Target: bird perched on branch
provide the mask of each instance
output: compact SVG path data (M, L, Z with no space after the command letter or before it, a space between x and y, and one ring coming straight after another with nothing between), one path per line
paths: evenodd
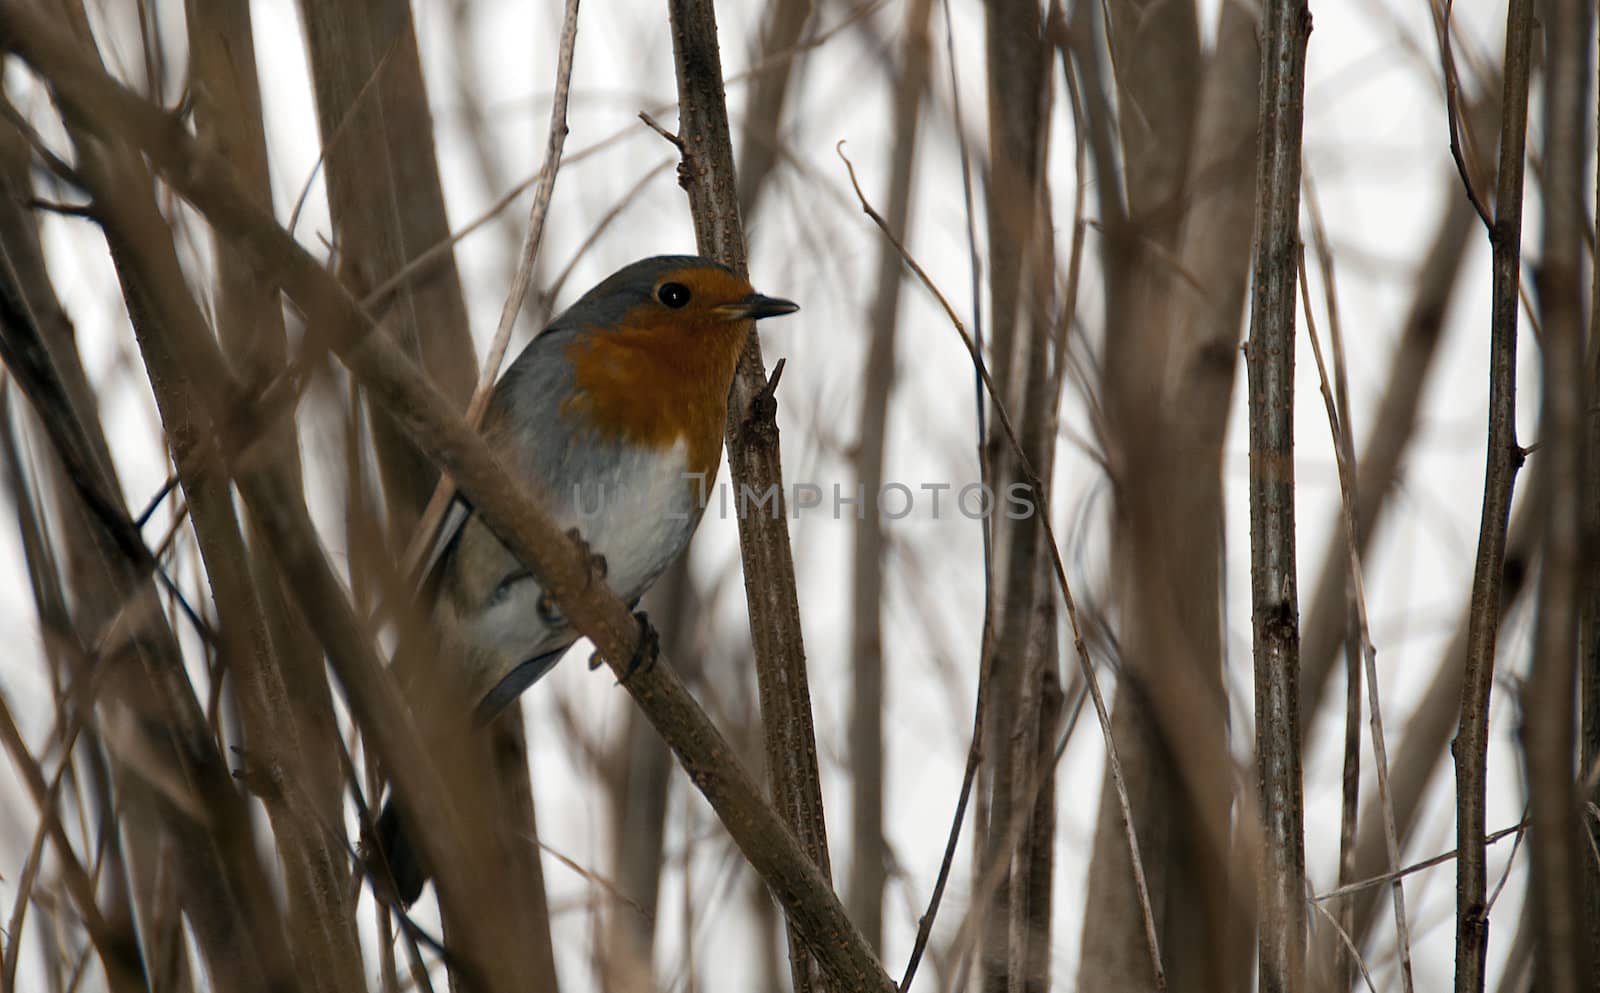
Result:
M634 262L595 286L530 342L497 383L481 428L487 442L511 472L529 482L559 526L576 531L610 585L625 602L635 604L687 544L703 510L705 490L718 468L733 374L754 320L796 312L796 303L755 293L749 282L718 262L695 256L660 256ZM440 643L427 664L449 665L457 685L478 702L477 719L486 722L553 666L577 638L534 575L506 548L460 496L447 515L422 588ZM377 842L404 903L414 902L427 878L391 797L378 822Z

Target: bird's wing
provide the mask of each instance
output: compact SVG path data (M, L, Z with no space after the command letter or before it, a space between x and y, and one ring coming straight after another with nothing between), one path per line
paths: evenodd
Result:
M422 603L431 603L436 597L442 573L443 563L472 513L472 507L458 491L453 497L443 518L421 574L419 598Z
M538 439L560 430L558 415L561 402L570 391L571 373L563 351L576 335L573 329L552 327L531 340L498 381L483 419L482 434L511 473L526 481L538 481L547 476L550 467L540 453L563 446L539 446ZM446 512L425 563L420 584L421 602L432 603L437 595L443 566L475 509L458 490Z
M525 690L552 669L571 646L570 642L558 648L521 663L495 685L482 699L475 710L475 721L480 725L486 724L496 716Z

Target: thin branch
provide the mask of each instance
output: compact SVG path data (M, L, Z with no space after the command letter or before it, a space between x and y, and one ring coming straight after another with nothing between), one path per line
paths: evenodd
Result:
M1312 902L1311 907L1318 913L1324 916L1339 937L1359 971L1370 993L1377 993L1376 987L1358 947L1354 943L1346 927L1319 902Z
M1305 181L1307 206L1323 282L1334 368L1336 427L1335 431L1341 486L1341 528L1349 560L1359 561L1361 545L1359 532L1351 533L1360 524L1350 505L1358 503L1359 475L1354 446L1350 397L1333 257L1314 183L1308 170ZM1363 657L1368 638L1364 626L1365 605L1348 568L1344 584L1345 614L1346 696L1340 830L1339 883L1347 883L1355 879L1360 788L1360 728ZM1356 931L1358 904L1351 900L1340 907L1339 924L1341 939ZM1380 816L1384 823L1386 841L1393 836L1394 808L1392 803L1382 805ZM1313 344L1317 342L1313 312L1308 299L1303 301ZM1347 967L1336 980L1345 988L1354 981ZM1302 295L1308 294L1302 252L1301 267ZM1327 397L1326 376L1318 350L1318 368L1324 379L1323 392ZM1348 961L1357 967L1363 965L1358 955ZM1409 966L1409 951L1402 960ZM1394 868L1392 851L1388 868Z
M1311 897L1312 902L1321 902L1346 896L1391 883L1402 878L1457 859L1459 854L1458 848L1380 875L1343 885ZM1515 824L1484 836L1485 845L1491 845L1509 836L1520 836L1528 827L1529 821L1525 818Z
M113 990L122 993L148 988L148 976L134 934L114 929L101 914L96 902L94 885L74 851L52 803L52 791L36 761L28 750L16 726L4 697L0 695L0 743L8 753L30 793L42 822L46 825L66 885Z
M297 227L318 175L324 167L329 151L340 143L382 76L397 47L398 36L378 60L353 98L330 135L319 146L318 155L301 186L290 215L286 230L292 234Z
M869 312L871 335L861 379L861 406L854 467L866 504L853 532L851 591L852 702L848 728L851 763L852 852L848 896L852 916L876 947L882 948L884 891L886 879L884 824L885 746L883 724L886 705L883 626L886 538L878 497L883 488L891 394L896 384L896 352L903 270L893 249L883 244L877 261L875 297ZM889 215L897 232L907 231L924 93L929 81L931 0L917 0L908 6L893 95L892 126L894 138L889 179Z
M1333 436L1340 484L1341 502L1350 576L1359 626L1360 650L1365 666L1370 726L1379 797L1390 870L1398 868L1400 856L1389 777L1389 768L1377 681L1375 650L1370 634L1362 568L1356 545L1352 489L1354 472L1344 439L1348 437L1346 427L1342 426L1316 330L1302 250L1298 262L1301 289L1309 337L1311 341L1330 429ZM1407 993L1415 990L1411 961L1411 943L1402 884L1397 878L1391 887L1397 934L1402 989Z
M1522 202L1532 27L1532 0L1510 0L1508 7L1501 111L1500 146L1494 222L1488 233L1493 251L1493 272L1488 429L1485 482L1472 592L1467 654L1457 735L1452 749L1455 757L1458 849L1455 968L1454 993L1484 993L1488 930L1484 844L1489 708L1499 623L1507 526L1516 473L1521 462L1515 424L1516 345L1519 305Z
M1463 145L1460 134L1459 74L1454 60L1450 23L1454 0L1443 0L1442 12L1437 1L1429 4L1434 16L1442 66L1451 154L1467 197L1487 231L1493 229L1493 222L1476 189L1466 157L1471 154L1471 147Z
M760 339L752 328L740 355L729 394L725 446L731 479L739 492L777 493L774 514L736 514L737 526L771 794L780 813L825 881L831 878L831 866L792 546L785 509L780 439L775 403L761 399L768 380ZM699 253L727 265L740 276L748 273L748 250L740 212L715 9L712 0L667 0L679 109L679 135L683 143L679 179L687 194ZM796 993L825 989L817 972L818 951L805 941L791 916L789 923L790 971Z

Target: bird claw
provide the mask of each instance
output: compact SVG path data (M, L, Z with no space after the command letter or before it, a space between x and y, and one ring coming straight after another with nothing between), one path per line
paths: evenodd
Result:
M541 620L551 627L556 627L563 624L562 616L553 596L547 590L541 593L536 606L536 610Z
M639 627L639 638L634 652L624 669L622 676L618 680L619 684L624 684L637 673L651 669L659 657L660 649L659 635L644 611L637 611L633 615ZM588 667L592 671L601 667L605 662L599 650L592 653L588 661Z
M654 666L660 655L660 639L658 633L650 621L646 612L641 610L633 615L639 626L639 638L633 655L630 659L620 682L625 683L638 672L647 672Z
M574 542L585 559L588 567L587 581L590 586L596 580L604 580L608 572L608 563L603 555L592 551L591 547L577 528L571 528L566 533L567 537Z

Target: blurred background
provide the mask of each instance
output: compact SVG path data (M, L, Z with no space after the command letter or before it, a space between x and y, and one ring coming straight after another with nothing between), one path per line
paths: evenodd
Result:
M1149 952L1105 749L1038 519L983 521L954 502L963 486L1025 479L952 321L864 212L845 167L980 344L1030 460L1047 484L1049 521L1111 716L1170 989L1236 989L1251 984L1255 765L1245 366L1259 84L1258 7L1227 1L775 0L717 4L718 33L752 284L803 309L760 330L767 366L786 360L778 395L784 479L824 495L789 518L834 885L891 976L900 977L939 874L968 763L979 677L993 680L978 779L915 987L1039 989L1151 989ZM1307 335L1316 329L1354 456L1359 545L1402 867L1453 851L1457 838L1448 746L1456 727L1484 473L1489 376L1490 242L1462 182L1491 204L1500 124L1503 4L1314 3L1304 102L1304 310L1299 316L1294 453L1309 947L1316 988L1402 989L1400 938L1387 885L1326 893L1388 872L1365 687L1348 707L1351 619L1335 445ZM0 888L7 989L246 989L219 960L182 866L209 835L172 829L164 809L185 804L140 721L85 693L94 664L161 627L223 762L262 751L240 707L208 569L174 474L174 437L157 404L107 237L85 206L113 193L119 152L61 112L41 74L4 61L5 251L16 279L55 319L51 351L87 437L104 437L104 485L168 577L134 597L99 556L47 421L62 415L7 384L7 510L18 526L0 526L1 691L17 733L0 768ZM559 4L459 0L62 0L47 13L128 88L181 112L203 144L229 155L298 241L362 296L450 234L460 239L375 309L459 402L487 351L515 268L549 128L562 17ZM539 886L529 989L779 991L792 985L780 910L633 704L583 646L521 700L532 811L524 836ZM668 4L586 4L578 18L565 149L511 355L587 287L636 257L696 250L674 148L637 116L677 129L677 94ZM301 367L293 433L317 536L385 652L397 637L381 608L433 477L333 360ZM315 794L335 859L346 970L280 987L408 987L417 977L390 915L345 865L360 837L352 790L377 805L375 759L248 526L244 570L303 663L284 678L325 719ZM673 666L758 775L762 731L735 519L713 502L686 557L647 602ZM146 183L189 292L244 382L262 385L311 339L304 324L168 184ZM1513 507L1488 750L1488 831L1519 827L1527 814L1519 694L1530 667L1538 531L1525 471ZM1516 830L1488 848L1490 989L1529 989L1528 855ZM1442 988L1454 973L1455 868L1448 859L1403 877L1407 941L1417 987ZM1543 202L1545 41L1535 32L1523 246L1537 260L1547 209L1572 210L1593 230L1594 135L1585 138L1583 202ZM244 830L288 935L297 933L277 817L241 786ZM1518 366L1518 439L1539 441L1539 311L1527 279ZM85 884L146 979L119 981L81 906ZM835 500L887 484L911 491L909 512ZM411 913L423 936L449 935L430 891ZM415 960L443 988L442 956L424 939ZM1033 742L1021 779L1004 769L1019 734ZM984 882L1008 828L1028 839ZM48 158L101 177L86 194ZM1029 951L1005 963L1006 927ZM1464 169L1451 156L1453 104Z

